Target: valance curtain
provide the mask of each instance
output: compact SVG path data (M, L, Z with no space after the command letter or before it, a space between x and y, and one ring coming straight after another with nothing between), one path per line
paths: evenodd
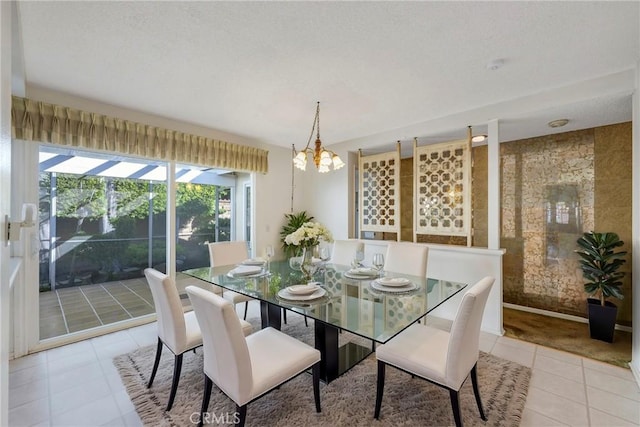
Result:
M253 147L240 145L156 127L103 115L13 96L12 102L12 138L122 154L132 155L161 160L182 162L201 166L264 173L268 173L268 151Z

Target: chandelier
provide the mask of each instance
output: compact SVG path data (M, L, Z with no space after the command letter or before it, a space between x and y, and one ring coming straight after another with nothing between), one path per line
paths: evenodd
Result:
M317 106L316 113L309 139L305 148L296 154L295 145L293 147L293 153L294 155L293 162L296 167L301 170L306 170L307 159L310 155L317 168L319 173L325 173L329 172L332 166L334 171L342 168L345 164L335 152L323 148L320 138L319 114L320 102L317 102ZM317 132L314 150L309 147L315 130Z

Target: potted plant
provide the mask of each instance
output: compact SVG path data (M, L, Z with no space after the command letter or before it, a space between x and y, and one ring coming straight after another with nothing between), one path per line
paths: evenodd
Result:
M289 258L301 255L301 247L285 242L286 237L300 228L304 224L313 220L314 216L309 216L305 210L297 214L284 214L287 220L286 224L282 226L280 233L280 239L282 244L282 248L285 254L286 258Z
M626 273L617 270L627 261L623 257L627 254L626 250L615 252L615 248L622 246L624 242L620 240L618 235L612 232L598 233L592 231L584 233L582 237L576 241L580 249L575 251L581 258L580 263L584 278L588 280L583 286L587 294L597 298L588 298L587 303L590 333L591 338L597 339L608 342L613 342L613 337L617 313L617 306L606 299L612 297L624 299L621 289L623 284L621 280Z

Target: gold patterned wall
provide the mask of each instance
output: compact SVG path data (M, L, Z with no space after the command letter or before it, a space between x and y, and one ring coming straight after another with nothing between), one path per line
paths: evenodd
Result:
M401 221L401 241L413 241L413 234L414 236L413 226L413 158L401 159L400 177L401 205L400 215Z
M626 263L622 266L621 270L626 272L623 288L624 300L620 301L613 300L618 306L618 323L631 326L632 312L632 282L631 271L632 233L632 131L631 123L621 124L594 128L595 148L595 181L594 220L596 231L615 231L626 244L620 249L628 252Z
M614 302L619 306L618 323L629 326L631 322L631 160L631 122L614 125L502 143L501 148L501 246L507 250L503 258L503 289L505 302L585 317L586 296L583 290L583 280L575 252L577 238L585 231L595 230L599 232L614 231L626 242L624 249L629 252L624 269L627 273L624 282L625 300ZM473 149L474 164L473 177L474 246L487 246L486 211L487 148L482 146Z

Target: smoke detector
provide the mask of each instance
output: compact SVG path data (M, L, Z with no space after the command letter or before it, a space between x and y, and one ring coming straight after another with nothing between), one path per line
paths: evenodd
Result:
M487 69L492 71L496 70L500 68L504 65L504 60L502 59L494 59L487 63L486 67Z
M567 119L557 119L559 120L554 120L549 122L548 125L549 127L554 128L562 127L568 124L569 120Z

